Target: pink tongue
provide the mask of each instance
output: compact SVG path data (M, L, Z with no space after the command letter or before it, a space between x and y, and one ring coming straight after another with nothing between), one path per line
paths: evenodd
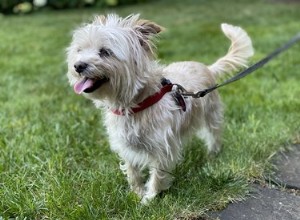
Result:
M92 85L93 87L93 81L91 79L85 78L84 79L75 83L74 88L75 93L80 94L86 89L91 87Z

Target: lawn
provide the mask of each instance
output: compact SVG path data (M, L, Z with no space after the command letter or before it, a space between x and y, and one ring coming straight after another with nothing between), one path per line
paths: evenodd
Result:
M110 151L104 128L101 122L101 112L95 109L91 102L75 94L68 84L66 76L65 49L70 41L72 30L81 23L89 21L94 14L114 11L123 16L133 13L141 13L142 17L155 21L168 29L162 34L158 47L158 56L162 63L184 60L194 60L210 64L226 53L229 43L220 30L220 23L225 22L242 26L252 38L256 53L251 62L259 60L300 31L300 4L291 1L287 5L277 0L252 1L232 0L224 1L186 0L159 0L141 4L111 9L93 9L58 11L43 11L24 16L0 16L0 102L1 106L0 117L0 219L159 219L195 219L203 215L209 210L218 210L224 208L229 202L244 199L251 189L248 185L254 181L262 181L270 172L272 155L294 143L300 143L300 43L278 57L266 66L240 81L219 89L226 108L223 141L223 151L215 158L207 157L203 144L195 138L186 147L185 158L173 173L176 178L173 187L147 206L140 205L139 200L135 195L129 192L125 178L119 169L119 159Z

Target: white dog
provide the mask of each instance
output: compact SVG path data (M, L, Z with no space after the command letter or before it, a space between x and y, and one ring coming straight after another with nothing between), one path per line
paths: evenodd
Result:
M112 151L117 153L122 160L121 168L127 176L131 189L142 198L142 203L146 203L162 191L170 187L172 180L170 173L181 159L183 141L189 139L194 133L204 140L210 152L218 152L220 148L220 138L223 113L222 106L218 93L214 91L200 99L185 98L175 93L173 84L179 84L189 91L195 92L213 85L218 76L246 66L247 60L253 53L252 43L246 32L241 28L222 23L222 29L224 33L231 41L231 46L227 54L208 67L198 62L176 62L164 67L155 60L154 43L155 37L162 31L162 27L150 21L139 19L139 15L131 15L125 18L121 18L113 13L106 16L98 16L91 24L87 24L75 30L72 42L68 50L68 78L76 93L81 94L93 101L97 107L103 109L104 119ZM144 169L149 171L149 179L145 182L143 173Z

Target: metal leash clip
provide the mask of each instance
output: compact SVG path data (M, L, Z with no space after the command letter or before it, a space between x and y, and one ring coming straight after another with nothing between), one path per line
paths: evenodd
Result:
M182 86L177 84L173 84L173 86L177 87L174 90L173 96L178 106L180 106L184 113L186 110L186 104L184 98L187 98L182 95L182 94L185 90Z
M185 97L189 96L193 96L195 94L191 92L187 92L187 90L182 86L178 84L173 84L176 86L175 91L177 93Z
M192 92L188 92L184 87L178 84L173 84L176 85L176 92L183 96L183 97L188 98L186 97L199 98L204 97L204 96L218 87L218 85L216 85L207 89L199 91L196 93Z

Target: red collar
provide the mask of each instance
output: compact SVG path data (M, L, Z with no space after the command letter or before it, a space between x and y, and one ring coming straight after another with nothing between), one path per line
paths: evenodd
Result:
M171 91L172 91L173 84L171 83L169 83L165 85L159 91L152 95L148 97L138 104L138 107L131 108L130 113L133 114L141 111L153 105L159 101L165 94ZM117 110L112 110L113 113L117 115L125 115L125 114L124 110L120 110L116 109Z

